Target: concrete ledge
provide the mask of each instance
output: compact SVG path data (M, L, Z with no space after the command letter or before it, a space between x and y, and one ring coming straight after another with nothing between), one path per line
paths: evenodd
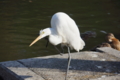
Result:
M103 47L101 48L97 48L97 52L98 51L102 52L107 53L116 57L120 58L120 51L114 49L109 47Z
M5 62L1 62L2 65L12 71L8 73L11 73L12 73L12 75L15 77L16 77L16 79L13 80L37 80L37 79L44 80L42 77L36 74L32 71L17 61L9 61ZM3 72L1 72L5 74L7 73ZM18 78L19 76L21 79ZM1 68L2 70L3 68L4 67ZM9 70L5 71L8 72L8 71ZM16 73L14 74L12 72ZM5 80L7 80L6 78ZM10 80L9 78L8 80ZM12 80L14 79L10 79ZM3 71L4 71L5 70L3 70ZM4 77L5 77L5 76L4 75Z
M92 80L120 80L120 74L113 76L107 76L109 77L105 76L101 76L100 78L94 79L89 79Z
M0 62L1 66L0 67L0 71L2 71L0 74L4 79L5 80L64 80L65 76L65 74L67 66L68 54L64 54L63 56L59 55L55 55L42 57L38 57L26 59L24 59L13 61ZM108 49L108 50L113 53L105 52L106 50L106 47L105 50L103 48L98 48L103 52L96 52L88 51L77 53L71 53L72 60L71 61L70 70L68 76L68 80L97 80L101 78L107 78L105 79L100 79L103 80L110 80L109 77L113 77L110 79L114 80L117 80L120 76L118 76L120 73L120 56L115 56L120 54L120 53L115 50L111 49ZM9 79L4 78L6 77L9 77Z
M25 80L23 79L19 76L6 67L0 64L0 80Z

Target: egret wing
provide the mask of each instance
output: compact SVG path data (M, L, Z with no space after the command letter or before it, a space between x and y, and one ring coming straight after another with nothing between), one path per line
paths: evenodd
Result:
M70 47L75 49L77 51L81 50L84 46L85 44L83 40L81 39L79 30L74 20L67 15L67 14L60 12L55 14L54 14L51 20L51 25L54 30L55 28L56 33L60 36L62 37L62 44L66 44L70 46Z

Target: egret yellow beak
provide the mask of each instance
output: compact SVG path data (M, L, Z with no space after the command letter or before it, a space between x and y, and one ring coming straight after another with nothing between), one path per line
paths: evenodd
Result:
M39 36L28 46L30 47L31 46L39 40L40 40L41 36Z

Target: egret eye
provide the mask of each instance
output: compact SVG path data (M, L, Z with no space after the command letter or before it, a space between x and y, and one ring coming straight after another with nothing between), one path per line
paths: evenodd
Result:
M45 32L42 30L40 30L40 35L44 34Z
M45 33L44 31L41 31L40 34L41 35Z
M44 34L45 32L44 31L40 34Z

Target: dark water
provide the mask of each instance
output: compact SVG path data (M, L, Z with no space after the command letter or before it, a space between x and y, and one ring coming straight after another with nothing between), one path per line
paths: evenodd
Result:
M39 41L31 47L29 47L29 44L38 36L39 30L43 29L47 27L50 27L50 20L52 15L57 12L64 12L66 13L74 19L79 27L81 33L82 33L86 31L93 31L97 33L97 34L96 38L89 38L89 39L85 41L86 45L83 51L88 50L100 43L104 42L104 40L105 34L100 32L101 31L111 32L115 34L116 37L120 39L120 0L65 0L17 0L1 0L0 3L0 51L0 61L14 60L19 59L35 57L50 55L58 54L58 53L54 48L53 46L49 44L47 48L45 47L46 43L44 39Z

